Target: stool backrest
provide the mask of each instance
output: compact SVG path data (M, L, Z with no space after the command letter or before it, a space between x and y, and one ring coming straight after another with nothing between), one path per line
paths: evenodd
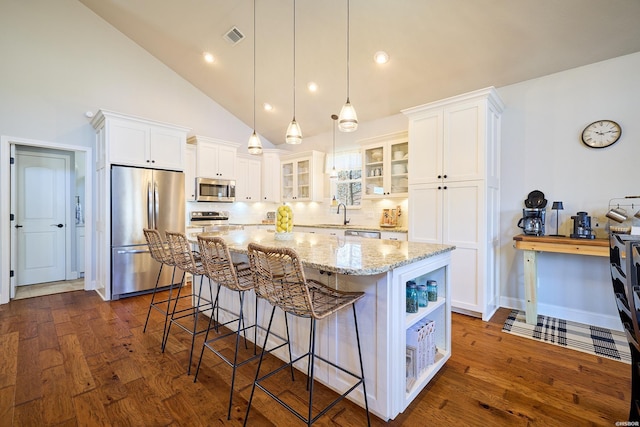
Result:
M634 330L635 346L640 352L640 323L639 319L640 315L640 241L631 241L626 243L627 267L627 295L629 303L629 308L631 312L631 318Z
M223 238L210 236L206 237L198 236L199 251L202 258L202 263L208 277L212 280L220 285L235 291L245 291L254 287L250 274L243 275L239 275L233 261L227 245Z
M162 239L160 233L155 229L150 229L144 228L143 232L149 247L150 253L153 259L161 263L173 265L173 258L170 252L165 243Z
M632 264L631 254L634 243L638 241L638 236L624 235L613 233L610 236L610 270L613 290L620 318L626 334L629 344L640 350L640 326L638 322L638 311L635 303L634 296L630 265Z
M177 267L193 274L198 274L198 264L195 259L193 252L185 234L183 233L166 231L167 240L170 252Z
M298 316L309 317L313 315L313 307L300 258L296 252L289 248L282 248L268 247L253 243L248 244L249 258L257 295L267 300L273 305L281 308L285 311Z

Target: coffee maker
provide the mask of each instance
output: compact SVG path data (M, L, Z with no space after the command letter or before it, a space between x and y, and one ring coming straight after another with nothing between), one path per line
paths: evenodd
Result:
M545 233L545 222L546 208L523 208L523 216L518 223L518 227L523 229L524 234L528 235L543 236Z
M545 233L545 220L547 199L546 201L544 194L538 190L534 190L528 194L528 198L524 201L525 207L523 210L523 216L518 223L518 227L523 229L524 234L528 235L543 236Z
M577 212L576 216L571 216L573 223L573 232L570 236L571 238L592 239L596 238L594 234L592 234L591 221L591 217L585 212Z

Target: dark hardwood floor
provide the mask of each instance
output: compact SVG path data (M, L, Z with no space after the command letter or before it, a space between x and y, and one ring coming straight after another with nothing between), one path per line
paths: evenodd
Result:
M239 370L231 422L226 420L231 369L210 352L206 355L197 383L186 372L190 336L173 330L165 354L161 353L162 318L156 312L146 333L142 332L150 296L142 296L104 303L95 292L78 291L16 301L0 306L0 426L191 426L242 425L256 364L249 364ZM517 426L594 425L611 426L627 418L630 392L630 365L548 345L500 332L509 310L501 309L490 322L457 314L453 315L452 357L441 371L405 412L387 424L392 426L443 425L472 426ZM256 392L249 425L298 426L301 422L272 402L262 393ZM364 409L344 400L315 425L353 426L366 424ZM298 396L305 381L290 382L284 378L278 385L283 395ZM331 396L331 392L324 390L318 393L321 400ZM372 425L379 426L386 423L372 416ZM196 349L201 348L201 339L196 342Z

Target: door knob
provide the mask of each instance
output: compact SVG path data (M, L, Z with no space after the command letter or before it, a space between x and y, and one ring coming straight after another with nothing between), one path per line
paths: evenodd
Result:
M51 226L55 226L59 228L62 228L63 226L63 224L61 223L57 224L51 224Z

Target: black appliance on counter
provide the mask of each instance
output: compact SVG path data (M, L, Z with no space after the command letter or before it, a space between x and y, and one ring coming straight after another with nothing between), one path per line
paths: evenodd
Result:
M536 190L529 193L528 198L524 201L525 207L523 210L523 216L519 221L517 226L522 229L524 234L529 235L541 236L545 234L545 225L546 207L547 201L541 191Z
M572 238L591 239L595 239L595 234L592 233L591 222L591 218L587 212L577 212L576 216L571 216L573 223L573 233L569 236Z

